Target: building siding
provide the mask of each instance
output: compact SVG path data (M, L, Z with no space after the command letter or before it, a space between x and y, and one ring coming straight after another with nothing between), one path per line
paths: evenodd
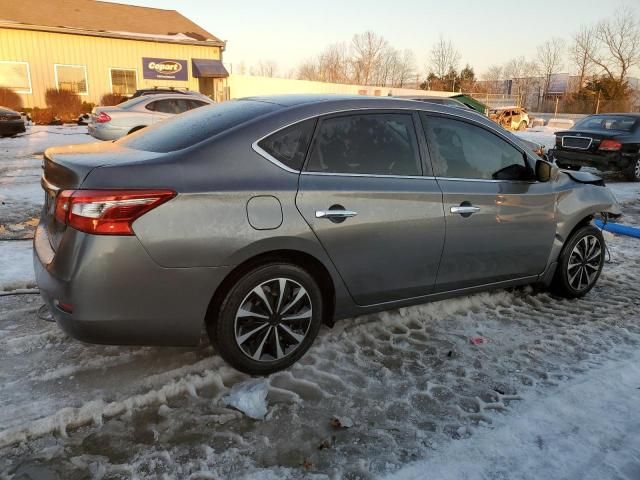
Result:
M110 68L136 69L137 88L146 88L156 86L167 86L182 87L198 91L198 79L192 77L191 58L220 59L220 47L176 44L144 40L132 40L47 32L6 28L0 28L0 61L28 62L30 71L32 93L21 94L25 108L45 107L45 89L56 87L54 68L54 64L77 65L86 66L87 73L88 95L81 95L81 101L98 104L102 95L111 92ZM188 60L188 81L143 79L142 68L142 57L155 57Z

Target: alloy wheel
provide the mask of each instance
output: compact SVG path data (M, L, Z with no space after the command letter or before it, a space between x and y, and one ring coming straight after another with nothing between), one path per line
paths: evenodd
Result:
M597 278L601 265L602 247L600 240L596 237L592 235L586 235L578 241L571 253L567 266L567 276L569 285L576 291L581 291L590 287Z
M312 302L307 290L299 283L289 278L274 278L258 285L246 295L236 313L234 327L235 341L242 352L253 361L268 362L278 361L290 355L300 347L306 337L312 322Z
M634 171L635 179L638 180L640 180L640 159L639 159L635 161Z

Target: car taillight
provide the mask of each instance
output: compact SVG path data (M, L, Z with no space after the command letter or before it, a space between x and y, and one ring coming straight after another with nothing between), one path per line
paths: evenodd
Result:
M100 111L95 120L96 123L106 123L112 120L111 119L111 118L107 113Z
M80 231L92 234L109 235L134 235L132 223L146 213L174 197L176 193L171 190L68 190L60 192L56 199L55 216L58 221Z
M614 140L606 139L605 139L600 142L599 150L610 151L617 151L621 149L622 145L620 142Z

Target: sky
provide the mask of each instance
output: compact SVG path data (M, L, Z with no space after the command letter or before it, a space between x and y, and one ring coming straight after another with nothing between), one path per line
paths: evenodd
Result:
M279 75L288 73L303 61L316 55L327 45L337 42L349 42L354 34L371 30L385 37L392 46L401 50L410 49L414 51L417 69L426 76L430 49L440 35L452 41L461 53L462 65L469 63L480 76L490 65L506 63L509 59L523 55L532 61L536 54L536 46L555 35L570 40L573 32L583 24L594 23L608 16L614 16L624 1L610 0L535 0L531 1L469 0L398 0L394 1L332 0L309 1L301 0L180 0L118 0L122 3L176 10L219 38L228 42L223 61L237 73L241 61L248 68L262 61L276 61ZM626 5L633 5L639 0L627 0ZM568 65L562 70L571 72Z

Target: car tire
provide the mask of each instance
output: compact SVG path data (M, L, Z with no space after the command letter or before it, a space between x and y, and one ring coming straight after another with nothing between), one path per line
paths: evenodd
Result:
M518 127L518 131L521 131L526 130L527 126L527 122L525 121L521 121Z
M144 128L146 128L146 126L137 126L133 128L126 134L129 135Z
M625 172L626 178L631 181L640 182L640 156L634 160Z
M601 231L592 225L585 225L576 231L563 247L550 289L552 293L565 298L578 298L584 296L593 288L599 277L604 264L606 246Z
M243 275L228 291L221 303L217 318L206 326L210 340L224 360L237 369L250 375L267 375L289 367L302 357L311 346L322 324L323 313L322 294L317 282L307 271L293 264L274 262L257 267Z

